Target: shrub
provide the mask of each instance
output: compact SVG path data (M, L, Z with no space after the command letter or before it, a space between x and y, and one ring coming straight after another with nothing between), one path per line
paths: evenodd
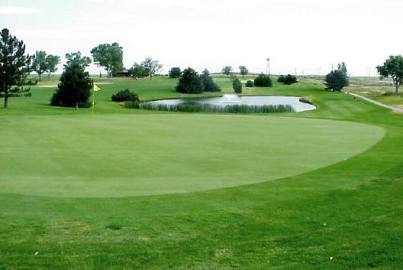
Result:
M178 67L172 67L169 72L169 78L179 78L181 75L181 69Z
M220 87L214 82L212 77L211 77L209 72L206 68L200 76L200 77L203 87L203 91L210 92L217 92L221 91Z
M346 74L341 70L334 70L327 74L325 80L326 88L327 90L336 91L341 91L344 87L348 85L348 78Z
M134 101L139 101L139 98L137 94L128 90L129 89L125 89L125 90L120 91L112 96L112 101L117 102Z
M179 80L178 84L176 88L176 91L182 93L202 93L203 91L203 85L201 80L199 76L196 71L191 68L186 68L183 72Z
M252 80L248 80L245 85L247 87L254 87L254 82Z
M233 88L235 93L242 93L242 84L238 78L235 78L232 83Z
M79 107L90 107L88 100L91 94L90 90L92 86L92 81L90 77L88 72L85 72L85 67L76 62L73 62L65 66L65 69L61 76L59 86L58 84L58 89L54 94L51 99L51 105L55 106L74 107L77 109Z
M269 75L261 74L256 77L254 81L254 85L257 87L271 87L272 85L272 81Z
M285 76L283 75L282 75L278 78L278 82L283 83L287 85L291 85L292 84L297 83L297 77L289 74Z

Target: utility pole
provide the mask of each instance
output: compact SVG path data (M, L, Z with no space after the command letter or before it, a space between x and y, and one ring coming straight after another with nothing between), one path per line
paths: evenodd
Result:
M266 59L267 63L266 74L269 75L270 75L270 58L268 58Z

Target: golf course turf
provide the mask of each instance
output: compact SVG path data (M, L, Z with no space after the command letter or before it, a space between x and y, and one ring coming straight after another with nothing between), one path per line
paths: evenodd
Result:
M286 95L311 97L318 110L300 113L249 114L202 114L155 112L130 109L109 101L112 94L125 88L133 89L144 100L187 96L174 93L175 80L164 78L149 80L115 79L101 86L95 111L52 107L47 105L54 88L33 87L32 98L12 98L9 109L0 112L0 269L368 269L400 269L403 263L403 116L344 94L326 92L319 81L305 79L293 86L276 85L272 88L253 88L243 91L247 95ZM231 79L217 78L224 92L230 92Z

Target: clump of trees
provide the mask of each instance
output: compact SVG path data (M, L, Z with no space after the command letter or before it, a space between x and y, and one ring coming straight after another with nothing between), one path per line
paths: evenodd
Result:
M192 68L188 68L183 71L183 72L179 80L177 87L176 86L176 91L182 93L188 93L192 94L197 93L202 93L203 91L203 84L201 79L197 72L193 69Z
M399 93L399 89L401 85L403 82L403 57L402 55L398 55L396 56L391 56L385 61L383 65L379 66L377 66L377 69L380 75L381 75L381 79L389 77L391 77L395 88L395 93L397 94Z
M149 71L140 63L134 63L134 65L127 71L129 71L129 75L135 79L148 77L149 75Z
M225 66L224 68L223 66L222 73L228 76L231 75L232 71L232 67L230 66Z
M128 101L139 102L139 98L137 94L127 89L120 91L113 95L112 96L112 101L117 102L123 102Z
M50 77L51 73L53 73L57 71L57 66L60 62L60 57L55 55L49 55L44 51L36 51L32 58L32 62L31 67L32 71L35 71L38 75L40 81L42 77L42 74L47 73L48 73L48 80Z
M149 77L151 81L153 76L155 76L158 72L162 70L163 65L159 63L159 61L158 60L154 60L150 57L146 57L141 63L134 63L134 65L129 70L129 75L136 79L141 78Z
M91 50L91 52L94 62L99 66L105 68L109 76L112 77L116 75L116 73L123 70L123 48L117 42L110 44L101 44Z
M203 91L210 92L217 92L221 91L220 87L214 82L212 77L210 75L209 71L206 69L205 69L200 76L203 88Z
M91 90L93 83L88 72L85 71L85 67L89 65L88 61L88 57L82 57L80 52L76 52L78 53L67 54L66 57L68 60L65 66L64 65L64 70L61 76L60 81L58 88L54 94L51 99L51 105L56 106L70 107L74 107L77 109L80 107L90 107L88 100L91 94Z
M221 91L220 87L215 83L210 75L209 70L205 69L200 76L193 68L188 68L183 71L181 75L177 86L175 91L182 93L201 93L205 91L208 92L216 92Z
M338 64L338 69L332 71L326 75L325 80L326 89L332 91L340 91L345 87L349 85L349 81L348 76L346 64L344 62L340 64Z
M25 46L24 42L16 37L11 35L8 29L2 29L0 36L0 94L4 96L4 100L3 107L6 109L8 106L8 100L11 87L22 83L23 85L30 71L31 60L30 56L25 54Z
M172 67L169 71L169 78L174 78L172 79L178 78L180 77L182 72L180 68L181 67Z
M279 82L287 85L291 85L298 82L297 79L297 77L293 75L287 74L289 75L283 75L279 76L278 81Z
M272 81L269 75L268 75L261 73L263 74L259 74L254 80L254 85L257 87L271 87L272 85Z
M235 93L239 94L242 93L242 85L241 81L237 78L234 78L232 84L233 88Z

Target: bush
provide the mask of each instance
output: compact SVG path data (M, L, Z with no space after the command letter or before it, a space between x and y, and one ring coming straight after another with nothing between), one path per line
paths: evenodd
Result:
M182 73L180 68L178 67L172 67L169 72L169 78L178 78L182 75L180 74Z
M278 78L278 82L283 83L287 85L291 85L292 84L297 83L297 77L289 74L285 76L283 75L282 75Z
M128 90L129 89L125 89L125 90L120 91L112 96L112 101L117 102L133 101L138 102L139 100L139 98L137 94Z
M203 85L199 75L198 75L196 71L191 68L186 68L183 72L179 80L178 84L176 88L176 91L182 93L202 93L203 91Z
M200 76L200 77L203 87L203 91L210 92L217 92L221 91L220 87L214 82L212 77L211 77L209 72L206 68Z
M325 79L325 83L327 87L326 89L328 90L335 91L341 91L344 87L348 85L348 78L346 74L346 73L341 70L337 69L339 70L334 70L327 74Z
M242 93L242 84L238 78L235 78L232 83L233 88L235 93L239 93L238 94Z
M71 64L65 66L65 69L61 76L60 81L58 88L54 94L51 99L51 105L55 106L74 107L77 109L79 107L90 107L88 100L91 94L90 90L92 86L92 81L90 77L88 72L85 72L85 67L75 62L69 63Z
M254 82L252 80L248 80L245 85L247 87L254 87Z
M254 81L254 85L257 87L271 87L272 85L272 81L269 75L261 74L256 77Z

